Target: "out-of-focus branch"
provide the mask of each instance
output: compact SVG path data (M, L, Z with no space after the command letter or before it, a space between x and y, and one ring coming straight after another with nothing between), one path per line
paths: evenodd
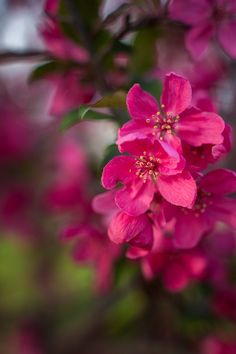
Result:
M49 60L50 58L50 54L45 51L30 50L28 51L23 51L25 52L19 51L12 51L0 52L0 64L5 64L17 62L22 61L32 61Z
M103 66L102 66L100 61L97 60L97 56L95 55L95 51L93 46L93 42L91 34L89 31L80 15L75 2L74 0L67 0L66 3L67 3L67 7L71 17L72 23L79 36L81 41L83 45L87 50L90 55L91 67L92 65L94 77L96 77L100 91L104 93L105 92L107 91L107 86L104 73L103 72Z

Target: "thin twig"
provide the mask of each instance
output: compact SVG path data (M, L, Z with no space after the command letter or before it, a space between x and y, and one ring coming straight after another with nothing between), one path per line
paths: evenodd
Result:
M0 55L0 64L6 64L14 62L33 60L34 61L44 60L48 60L50 57L49 53L45 52L47 51L30 50L28 51L23 52L13 51L1 52Z

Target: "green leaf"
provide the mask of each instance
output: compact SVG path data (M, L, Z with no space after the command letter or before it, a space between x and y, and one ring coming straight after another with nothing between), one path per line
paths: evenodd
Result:
M86 120L102 120L107 119L112 120L113 116L103 113L92 110L89 106L81 105L79 109L73 110L66 115L62 121L59 128L61 132L62 132L70 128L75 125L81 121Z
M92 107L97 108L126 108L126 95L127 95L125 91L119 90L112 94L105 96L98 101L92 105Z
M102 161L100 170L102 170L105 165L115 156L120 155L120 153L116 144L112 144L108 146L107 147L105 151L104 156Z
M142 86L142 88L152 94L156 99L160 100L160 98L162 91L162 84L160 80L152 80L148 82L143 82L141 86Z
M152 28L152 29L148 28L150 29L144 29L139 31L136 36L134 43L133 59L131 65L132 65L131 69L135 72L141 74L139 73L144 73L151 69L155 63L156 57L156 52L155 45L156 47L156 42L160 34L157 30Z
M39 66L35 69L32 72L29 78L29 81L32 82L40 79L46 76L47 75L61 70L63 66L62 65L62 64L56 61L50 61L48 62L43 64Z

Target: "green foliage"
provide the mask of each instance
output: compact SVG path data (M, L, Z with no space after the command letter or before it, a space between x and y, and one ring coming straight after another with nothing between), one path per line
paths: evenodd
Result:
M92 107L97 108L126 108L126 95L127 95L125 91L120 90L108 95L107 95L102 98L92 105Z
M31 82L39 80L48 75L57 72L61 72L61 71L63 68L64 67L62 63L58 62L59 61L51 60L53 61L49 61L37 67L32 72L29 78L30 83Z
M93 110L89 107L84 105L81 105L79 109L76 109L71 111L65 116L60 125L60 131L62 132L72 127L78 123L84 120L102 120L106 119L111 120L114 118L110 115Z
M156 42L159 36L158 30L153 28L146 28L139 31L136 36L134 41L133 48L133 57L131 69L133 72L141 74L146 72L152 68L155 63L156 57Z

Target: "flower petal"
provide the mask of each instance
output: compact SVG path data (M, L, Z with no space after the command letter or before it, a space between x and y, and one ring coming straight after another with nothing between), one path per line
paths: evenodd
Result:
M132 120L126 123L119 129L117 142L116 142L119 147L120 152L122 152L127 151L125 147L125 143L127 142L131 142L137 139L144 139L149 137L153 139L153 134L152 136L153 129L151 125L146 123L146 120Z
M186 268L181 262L173 261L168 266L164 271L163 275L163 279L164 285L169 291L176 292L183 290L187 285L191 279L187 269Z
M236 35L235 37L236 29L236 20L234 19L232 20L222 21L219 28L218 33L218 37L221 44L224 49L232 58L236 58Z
M93 198L92 202L92 206L94 211L100 214L109 214L117 211L117 206L116 206L114 198L115 198L116 190L110 190L112 191L105 192L97 195Z
M155 191L155 186L153 182L148 180L145 184L141 179L138 179L127 186L123 188L117 192L115 197L115 201L118 207L128 214L132 216L137 216L146 212L150 205L152 201Z
M158 108L158 104L155 98L150 94L142 89L139 84L136 84L132 86L132 87L128 92L126 101L129 113L132 118L137 120L141 119L141 120L149 118L159 110Z
M169 73L171 74L166 75L163 93L161 99L162 104L166 107L164 107L165 112L170 112L176 115L180 114L182 112L190 106L192 98L192 91L191 87L190 82L186 79L173 73Z
M206 22L206 23L192 28L186 35L185 42L186 40L186 46L189 51L194 58L199 57L207 48L209 44L210 39L213 37L214 32L214 28L212 24L208 22Z
M185 111L181 116L178 126L178 130L180 137L184 140L189 144L193 146L199 146L205 144L221 144L223 141L223 133L225 126L223 119L215 113L211 112L203 112L194 108L192 108Z
M200 187L208 192L219 195L224 195L236 192L236 173L233 171L226 169L218 169L210 172L201 178Z
M236 228L236 200L234 199L216 196L213 200L212 198L211 213L211 218L216 221L218 220L223 222L233 227L234 228Z
M178 20L191 25L195 25L207 19L211 14L211 9L210 5L207 0L188 0L186 3L186 0L172 0L169 7L169 11L170 17L176 20Z
M104 167L102 175L102 183L103 187L107 189L111 189L115 187L118 182L128 183L132 178L132 173L128 171L132 170L133 172L134 164L134 158L133 158L129 156L116 156Z
M109 227L108 233L111 240L115 243L119 244L133 241L135 247L151 248L153 240L152 233L152 229L151 224L148 218L145 214L137 217L130 216L123 212L119 212L113 219Z
M177 248L185 249L192 248L197 245L197 244L203 235L210 227L208 224L206 219L202 216L196 217L191 211L187 214L185 214L181 210L178 214L176 221L174 237L174 243Z
M184 207L188 208L192 208L193 205L196 198L196 194L197 190L196 184L189 172L185 171L180 174L173 176L165 176L161 175L158 179L157 183L160 194L170 203L175 205Z

